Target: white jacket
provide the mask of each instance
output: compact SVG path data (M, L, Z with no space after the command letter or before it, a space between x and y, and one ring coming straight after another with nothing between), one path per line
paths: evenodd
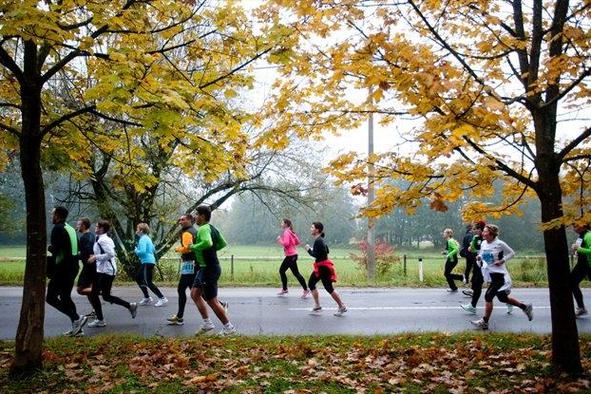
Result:
M106 234L97 235L96 241L93 247L93 251L96 258L96 269L97 273L103 273L111 276L115 276L117 272L117 267L115 249L113 240Z

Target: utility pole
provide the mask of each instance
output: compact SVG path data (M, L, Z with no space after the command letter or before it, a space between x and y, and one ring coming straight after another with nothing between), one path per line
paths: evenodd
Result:
M373 112L370 111L368 121L368 189L367 195L368 199L368 206L374 201L375 195L373 182L374 170L374 165L371 157L374 152L374 119ZM375 218L369 216L368 221L367 244L368 245L367 252L367 276L368 282L375 283L376 275L375 243L375 236L374 232L375 222ZM372 88L370 87L368 92L369 96L369 104L372 104Z

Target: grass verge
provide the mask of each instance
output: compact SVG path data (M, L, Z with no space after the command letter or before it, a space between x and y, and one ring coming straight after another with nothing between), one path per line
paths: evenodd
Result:
M85 393L170 393L209 392L240 393L324 393L450 392L589 392L591 388L588 374L577 379L551 375L550 362L550 337L525 334L483 334L467 333L450 335L437 333L371 337L333 336L314 337L146 338L131 336L103 336L88 338L54 338L46 341L44 352L45 366L43 370L24 380L9 380L6 374L12 358L13 342L0 342L0 386L5 393L43 392ZM581 351L584 371L591 367L591 336L581 336Z

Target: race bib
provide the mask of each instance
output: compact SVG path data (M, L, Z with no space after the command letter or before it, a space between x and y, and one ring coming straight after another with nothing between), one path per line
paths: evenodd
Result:
M187 274L193 274L195 271L195 262L193 261L182 261L181 264L181 273L182 275Z
M486 265L490 265L494 263L494 256L492 252L490 251L483 251L481 256L482 260Z

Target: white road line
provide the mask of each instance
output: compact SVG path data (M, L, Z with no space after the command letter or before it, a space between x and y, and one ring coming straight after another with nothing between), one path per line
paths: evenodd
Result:
M391 306L377 307L351 307L347 306L347 310L374 310L378 311L383 310L461 310L460 306L401 306L395 307ZM312 308L308 307L309 308L288 308L288 310L293 311L308 311ZM534 310L539 309L550 309L550 306L538 306L534 305ZM323 307L323 310L337 310L337 307ZM495 309L504 308L506 307L504 305L495 307ZM484 309L484 307L478 307L475 309ZM515 307L515 311L519 310Z

